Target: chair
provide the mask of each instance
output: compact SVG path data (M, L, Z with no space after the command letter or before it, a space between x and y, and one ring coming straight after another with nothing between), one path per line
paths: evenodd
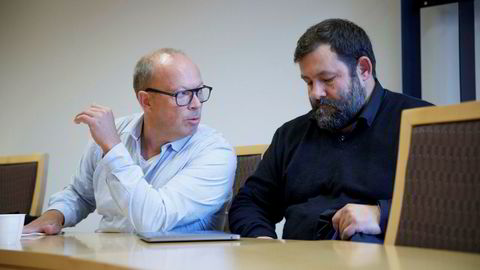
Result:
M37 216L41 215L45 191L46 175L48 159L48 154L31 154L33 155L15 156L8 156L0 157L0 214L13 213L24 213L33 216Z
M232 189L232 199L225 203L222 214L219 217L218 228L226 232L229 232L228 217L228 213L233 199L237 194L239 190L244 184L249 176L253 174L257 167L264 153L268 147L268 145L253 145L249 146L241 146L235 147L235 151L237 156L237 166L236 170L235 177Z
M411 109L403 111L401 123L399 149L393 198L385 241L385 245L401 245L471 252L480 252L480 112L480 102L468 102L457 105Z

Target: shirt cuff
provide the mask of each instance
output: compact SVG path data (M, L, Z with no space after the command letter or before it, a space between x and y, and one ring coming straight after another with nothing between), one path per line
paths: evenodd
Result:
M119 143L113 147L103 158L100 162L100 165L104 165L109 171L111 173L117 169L118 169L134 164L134 163L130 155L130 154L123 143Z
M277 239L277 236L275 232L272 233L272 231L262 226L256 226L248 232L247 233L245 236L248 237L252 237L267 236L273 238L273 239Z
M56 210L62 213L64 217L64 222L63 227L70 227L75 226L75 218L74 214L71 210L71 209L66 206L65 204L60 203L57 203L50 205L45 212L51 210Z
M379 200L378 203L378 205L380 209L380 220L379 225L382 233L385 234L388 222L389 215L391 204L391 200Z

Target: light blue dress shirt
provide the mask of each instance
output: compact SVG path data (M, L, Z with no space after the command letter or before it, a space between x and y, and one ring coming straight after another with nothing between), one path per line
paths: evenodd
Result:
M141 154L141 133L143 122L143 113L120 118L116 122L117 130L122 142L116 145L102 159L103 151L96 143L90 142L70 185L50 198L48 210L57 208L65 217L65 226L73 226L79 222L96 209L102 217L97 231L108 232L189 231L215 229L218 212L224 203L231 198L231 192L236 166L236 156L233 149L220 133L204 125L200 125L194 134L161 146L161 153L145 161Z

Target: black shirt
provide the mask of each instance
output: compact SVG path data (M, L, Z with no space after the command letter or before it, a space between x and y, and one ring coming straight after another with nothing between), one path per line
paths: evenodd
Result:
M275 224L285 217L286 221L283 233L284 239L327 239L330 232L325 232L325 223L331 223L331 218L336 211L348 203L369 204L379 204L381 213L380 228L385 232L393 190L396 164L401 113L403 109L432 105L424 101L386 90L377 82L369 100L354 123L354 129L348 133L332 133L319 128L312 116L313 111L287 122L276 131L270 145L256 171L248 180L234 200L229 213L230 230L247 237L264 236L276 237Z

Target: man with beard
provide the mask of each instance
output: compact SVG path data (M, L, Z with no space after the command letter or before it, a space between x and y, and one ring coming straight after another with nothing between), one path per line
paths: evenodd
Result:
M133 82L135 94L143 112L114 120L112 110L104 106L92 105L75 116L74 123L87 125L94 141L89 144L70 185L50 198L48 210L41 216L23 228L23 233L42 232L55 235L64 227L75 225L96 209L102 217L98 231L105 232L195 231L216 229L217 215L225 201L229 199L236 166L236 157L232 148L218 132L200 123L202 106L209 99L212 88L204 84L197 66L182 52L168 47L143 56L135 67Z
M430 105L429 103L384 89L376 78L375 58L369 38L363 29L351 22L340 19L329 19L310 27L298 40L293 61L299 64L301 77L308 86L308 93L312 108L310 112L286 123L276 131L271 143L257 169L237 195L230 210L229 219L231 231L247 237L276 238L275 226L284 216L286 220L283 232L283 239L339 239L370 242L383 242L393 190L401 113L403 109Z

